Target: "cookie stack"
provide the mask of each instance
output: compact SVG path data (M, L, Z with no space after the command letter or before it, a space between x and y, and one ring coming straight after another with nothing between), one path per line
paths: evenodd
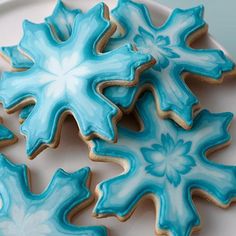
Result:
M233 117L231 113L214 114L206 110L200 110L199 102L185 83L185 79L191 77L198 78L210 83L219 83L226 77L233 76L234 64L222 51L214 49L195 49L191 47L192 43L207 32L207 25L203 20L203 6L185 10L175 9L165 23L158 28L153 24L148 9L145 5L129 0L119 0L116 8L111 11L111 21L108 7L103 3L99 3L85 13L78 9L70 9L59 0L53 12L42 24L35 24L25 20L23 24L24 35L19 44L15 46L1 48L1 53L11 64L13 71L3 72L0 82L0 100L8 113L20 110L21 133L26 137L27 155L32 159L47 147L58 147L61 128L65 117L72 115L77 123L81 137L88 145L90 158L95 161L117 162L124 167L125 172L117 177L104 181L97 186L96 191L98 198L94 210L95 217L117 216L122 222L131 216L138 202L144 198L151 198L157 206L156 234L187 236L200 227L200 219L192 201L192 195L197 194L210 200L221 207L227 207L236 197L236 167L220 165L209 161L206 156L209 152L228 144L230 140L228 129ZM89 203L92 196L88 188L90 169L85 168L71 174L58 169L45 193L34 195L30 190L26 167L12 164L2 153L0 160L2 214L0 218L0 235L46 235L107 235L106 227L75 227L69 221L75 210ZM138 132L123 126L118 122L123 114L134 112L143 126ZM1 141L4 145L16 141L16 137L4 126L0 126Z

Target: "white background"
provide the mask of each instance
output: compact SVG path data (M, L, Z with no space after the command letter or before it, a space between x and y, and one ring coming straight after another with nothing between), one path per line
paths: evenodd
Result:
M19 138L19 142L12 146L2 149L2 152L7 155L9 159L17 163L23 163L27 164L31 171L31 180L33 192L40 193L48 184L54 173L57 168L62 168L69 172L74 171L85 166L91 167L93 174L91 190L93 190L95 185L102 180L112 177L122 172L122 168L114 164L108 163L95 163L89 160L87 146L82 142L78 136L78 130L76 124L71 118L66 121L63 127L60 146L56 149L48 149L42 153L34 161L29 161L25 153L25 144L24 139L19 133L19 126L17 114L7 115L0 106L0 112L5 121L5 124L15 132ZM23 19L28 19L34 22L41 22L44 17L50 15L54 6L54 1L7 0L3 1L0 0L0 45L9 45L17 43L20 39L22 32L21 26ZM74 219L74 223L84 225L97 225L102 224L107 226L110 230L110 235L115 236L129 236L154 235L155 214L154 205L150 202L146 201L139 205L135 213L131 219L124 223L120 223L116 218L102 219L96 220L91 217L93 205L83 211ZM229 210L223 210L201 199L195 198L194 201L201 216L203 229L199 232L194 234L200 236L220 236L225 234L228 236L235 236L236 228L236 206L232 205ZM189 81L190 86L193 91L199 98L203 107L215 112L222 112L227 111L236 112L236 107L235 103L236 99L236 78L225 81L222 85L206 85L205 83L192 80ZM228 164L236 164L236 123L235 119L230 130L232 137L232 145L225 149L210 156L210 158L216 162ZM151 9L156 22L162 22L162 17L169 14L157 5L152 5ZM74 0L69 2L83 9L86 9L95 4L95 0ZM0 60L0 70L7 68L7 64L2 60ZM111 0L104 1L109 5L113 7L115 1ZM203 40L202 46L206 44L206 40Z

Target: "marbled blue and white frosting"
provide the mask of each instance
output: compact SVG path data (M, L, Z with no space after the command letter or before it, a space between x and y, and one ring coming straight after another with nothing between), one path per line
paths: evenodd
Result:
M19 45L20 50L24 52L35 63L27 70L19 72L3 72L0 84L0 99L5 109L9 110L20 107L22 103L30 101L35 101L36 105L21 127L21 133L27 137L27 154L32 157L44 146L48 146L56 141L57 128L62 115L67 112L71 113L74 117L79 127L80 132L84 139L89 139L95 135L107 140L116 140L116 134L113 122L120 114L119 109L100 93L101 85L113 83L114 84L130 85L134 83L136 78L136 69L151 62L152 58L150 55L134 51L132 46L128 44L105 53L98 51L103 46L101 42L106 34L111 30L112 24L107 18L108 11L105 4L100 3L86 13L77 15L73 27L73 32L69 39L63 42L58 42L55 38L48 24L34 24L27 21L24 22L24 35Z
M1 204L0 219L0 235L5 236L50 236L54 235L61 236L68 235L85 236L107 236L106 228L99 226L81 226L81 227L73 225L68 222L68 215L73 208L82 204L91 197L91 194L87 188L87 183L90 171L88 167L71 174L69 174L60 169L55 174L51 182L45 191L40 194L33 194L30 189L27 168L23 165L16 165L7 160L5 156L1 154L0 157L0 200Z
M119 0L118 5L111 13L113 18L120 25L121 33L116 34L115 38L108 43L107 51L119 47L127 42L135 44L138 49L142 52L152 54L157 61L155 65L141 76L140 82L137 86L130 88L121 87L117 91L117 87L113 87L105 89L105 95L115 103L125 109L129 109L134 103L139 92L148 86L153 92L157 99L159 109L162 116L173 118L177 123L185 128L191 127L193 120L192 115L193 109L199 102L186 85L182 77L182 73L187 72L194 74L201 77L205 77L208 82L218 82L222 77L222 72L227 72L232 70L234 65L220 50L206 49L193 49L188 44L188 39L203 29L206 25L203 19L203 7L201 6L185 10L175 9L162 27L157 27L153 24L148 10L146 6L130 0Z
M63 41L67 40L70 37L75 18L78 14L81 14L81 10L77 9L72 10L64 5L64 3L60 0L58 0L52 15L48 16L50 17L45 18L45 22L48 23L53 30L54 34L58 40ZM33 61L25 55L20 52L17 45L13 46L0 47L0 52L10 63L12 68L18 70L23 70L32 67L33 63ZM20 120L22 121L26 119L32 110L34 106L32 105L28 105L28 106L22 109L19 115Z
M202 6L186 10L175 9L163 27L158 28L154 26L147 8L144 5L136 3L130 0L119 0L118 6L112 11L113 17L122 28L123 34L119 32L116 33L116 38L109 43L108 50L122 45L127 42L131 42L135 44L139 50L145 53L151 53L158 62L151 69L144 73L138 86L130 88L119 87L105 89L105 95L118 105L126 109L130 108L134 102L140 90L150 86L155 95L158 97L160 110L162 116L170 116L181 125L185 128L189 128L192 124L192 118L193 108L197 105L199 101L191 92L184 82L181 76L182 72L188 72L205 77L211 82L218 82L222 77L222 73L229 71L233 68L233 64L220 50L193 49L189 47L187 42L189 37L203 28L206 24L203 19L203 8ZM63 3L59 0L54 12L47 22L53 26L61 39L67 39L70 35L74 18L77 14L82 13L78 10L71 10L64 7ZM20 68L25 67L26 59L22 54L18 55L19 51L13 50L10 48L2 48L3 53L10 58L15 67ZM20 119L24 120L32 109L30 106L20 114Z
M81 14L81 10L77 9L72 10L72 9L67 8L61 0L58 0L54 10L52 14L48 17L45 18L45 22L50 25L58 40L63 41L64 41L70 37L75 18L78 14ZM0 53L2 53L4 57L8 59L14 69L18 69L20 70L24 69L29 68L33 65L33 61L28 57L20 52L17 44L13 46L8 46L0 47Z
M102 217L106 215L115 215L120 218L126 219L133 211L139 201L148 195L152 195L157 207L157 217L156 228L157 232L168 232L172 235L177 236L188 236L194 228L200 225L200 219L193 203L191 194L193 190L199 190L218 203L223 206L227 206L236 196L236 167L226 166L209 161L206 157L206 153L210 150L215 149L231 140L227 129L233 117L231 113L226 113L214 114L205 110L200 112L194 120L193 126L191 130L185 130L169 119L164 120L158 117L154 98L150 92L147 92L137 103L137 111L142 123L142 130L138 131L133 131L123 127L118 127L118 142L114 144L107 143L99 139L92 140L91 156L96 161L119 162L125 168L125 172L119 176L105 181L98 185L99 198L94 210L95 215Z
M1 116L0 119L0 146L4 146L10 144L11 144L17 141L17 139L15 135L14 135L12 131L11 131L4 125Z

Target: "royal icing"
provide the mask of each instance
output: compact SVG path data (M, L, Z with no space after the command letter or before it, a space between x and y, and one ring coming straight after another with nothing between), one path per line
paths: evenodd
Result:
M3 125L3 121L1 117L0 119L0 146L4 146L8 144L11 144L17 141L17 139L15 135L7 128Z
M142 123L142 130L138 131L133 131L120 126L118 129L118 142L115 144L107 143L99 139L92 140L91 156L94 160L99 161L118 162L124 165L125 172L119 176L103 182L98 187L99 198L95 208L94 212L99 218L108 215L115 215L121 218L126 219L133 211L139 201L146 196L151 195L159 207L157 209L157 216L156 229L158 233L168 232L172 235L181 236L186 235L190 235L191 231L201 223L192 200L191 192L195 190L199 190L218 203L223 206L227 206L236 195L236 167L226 166L209 161L206 157L206 153L210 150L215 149L226 143L231 139L227 129L232 119L233 115L229 113L213 114L205 110L200 112L194 120L193 126L191 130L185 130L170 120L158 118L154 99L151 93L147 92L137 103L137 111Z
M7 160L5 156L1 154L0 157L0 198L1 202L0 223L0 234L6 236L37 236L58 235L56 236L69 235L105 236L107 235L105 227L95 226L81 227L70 224L68 220L68 217L72 209L86 202L91 196L91 194L87 187L88 178L90 172L89 168L85 168L71 174L67 173L60 169L56 172L51 182L45 191L40 194L33 194L30 189L28 178L28 174L26 166L22 165L16 165Z
M34 107L34 105L28 105L22 109L19 113L19 119L20 123L24 123L23 122L29 115L33 109Z
M210 49L193 49L188 44L188 39L196 33L201 31L206 25L203 19L203 7L201 6L185 10L175 9L163 26L157 27L153 25L148 9L145 5L136 3L130 0L119 0L118 5L112 12L113 17L118 23L121 29L121 33L109 42L107 50L116 48L127 42L134 43L141 52L152 54L157 61L154 66L141 76L139 85L131 88L120 87L117 91L117 87L110 87L105 90L105 95L115 103L125 109L129 109L134 103L139 91L149 86L157 98L159 110L161 115L171 117L180 125L185 128L192 127L192 115L193 107L196 107L199 101L192 93L185 83L182 77L182 72L189 72L201 77L206 77L209 82L218 82L222 76L222 72L226 72L233 69L233 63L226 57L222 51Z
M58 0L54 10L51 16L45 18L45 22L49 24L52 28L58 40L63 41L64 41L70 37L71 33L73 24L76 16L81 13L81 10L77 9L72 10L66 7L61 0ZM33 63L33 61L31 60L23 54L18 50L18 46L12 46L8 47L0 47L0 53L2 53L4 57L8 59L10 62L12 67L16 69L20 69L20 70L32 67Z
M52 28L54 30L54 34L58 40L63 41L64 41L69 38L71 34L72 28L75 18L77 15L82 13L81 10L77 9L72 10L66 7L61 0L58 0L54 10L51 16L45 18L45 22L49 24ZM20 70L32 67L33 63L32 60L24 55L18 50L18 46L11 46L9 47L0 47L0 53L10 62L12 67L16 69ZM32 110L33 109L33 105L28 105L21 110L19 116L20 121L23 122L28 116Z
M119 109L100 94L101 86L110 83L117 84L130 85L134 83L136 78L136 69L151 63L152 59L150 55L141 53L134 51L132 46L128 44L106 53L101 53L100 50L104 36L113 28L111 23L107 18L108 11L105 3L100 3L86 13L77 15L73 28L73 32L70 38L64 42L59 42L54 38L49 26L46 24L34 24L27 21L24 22L24 35L18 47L35 62L30 69L20 72L3 72L0 84L0 99L3 103L4 107L9 110L18 106L19 104L32 98L36 103L34 108L21 127L21 131L27 138L27 154L32 157L44 146L49 145L57 139L56 134L58 124L60 119L65 112L70 112L74 117L79 127L81 135L86 139L90 139L94 134L107 140L115 140L116 136L113 121L117 119L120 114Z

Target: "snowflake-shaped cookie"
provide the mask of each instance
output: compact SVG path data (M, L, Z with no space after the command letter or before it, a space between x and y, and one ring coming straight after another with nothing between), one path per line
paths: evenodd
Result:
M78 9L71 9L67 8L61 0L58 0L54 10L51 16L45 18L45 22L49 24L52 28L58 40L63 41L64 41L69 38L70 34L71 36L72 27L75 17L82 12ZM20 52L17 45L14 46L0 47L0 54L9 61L13 69L20 70L21 70L32 67L33 63L33 61L28 57Z
M157 214L156 233L167 233L177 236L190 235L190 233L200 225L200 220L192 200L191 194L195 193L210 199L220 206L226 207L236 195L236 167L226 166L209 161L206 157L206 153L220 147L228 142L230 138L227 129L232 119L232 113L213 114L205 110L200 113L194 120L193 126L191 130L185 130L172 121L159 118L156 113L154 97L148 91L137 103L137 111L142 123L142 130L138 131L132 131L125 128L119 128L118 131L119 138L116 144L107 143L99 139L95 139L91 144L91 158L98 161L103 161L118 162L125 168L125 172L119 176L103 182L98 186L97 190L99 198L94 211L94 214L99 217L110 215L114 215L122 220L126 220L132 213L139 201L145 197L151 197L158 207Z
M82 14L81 10L77 9L72 10L72 9L67 8L61 0L58 0L54 10L51 16L45 18L45 22L49 24L52 28L55 36L58 40L63 41L67 40L70 37L75 18L78 14ZM14 70L23 70L32 67L33 63L33 61L29 58L23 54L22 54L18 48L18 46L12 46L8 47L1 47L0 50L0 54L10 62L11 66ZM21 123L26 119L32 110L34 106L35 105L29 105L25 107L20 111L19 118Z
M7 128L3 125L3 120L0 116L0 147L2 147L13 144L14 143L17 141L17 137Z
M116 48L127 42L134 43L139 50L145 53L151 53L157 62L154 66L141 76L138 86L130 88L120 87L117 93L117 88L110 87L105 90L105 95L115 103L129 111L140 91L148 88L152 90L155 96L159 113L162 117L169 117L175 120L178 124L187 129L192 126L192 114L194 110L198 108L198 99L193 95L183 79L187 72L194 74L194 76L212 83L220 82L222 78L223 72L230 72L233 68L233 63L226 57L222 51L210 49L193 49L188 45L207 31L207 26L203 19L203 7L201 6L187 10L175 9L170 16L164 25L157 27L153 25L148 9L144 5L136 3L130 0L119 0L118 6L112 11L112 16L118 23L121 29L121 33L109 43L107 50Z
M24 35L19 45L20 49L31 58L34 62L33 66L28 70L21 72L7 72L3 73L0 83L0 99L3 103L4 107L10 112L35 101L36 105L21 127L21 131L27 138L27 153L30 157L34 157L46 146L57 146L59 139L59 130L64 117L69 114L72 114L76 120L83 138L87 140L92 138L95 135L107 140L116 140L116 134L113 123L117 121L121 114L119 109L101 94L101 90L108 84L113 84L132 85L137 82L139 72L150 65L153 61L150 55L137 52L133 50L132 46L128 44L112 51L104 53L101 52L109 36L113 33L115 29L109 20L109 14L108 9L104 3L100 3L93 8L86 14L79 14L76 18L73 27L73 32L70 38L64 42L57 42L53 36L52 32L47 24L34 24L27 21L24 22Z
M5 156L1 154L0 157L0 192L1 199L0 226L0 234L3 236L44 236L55 235L59 236L66 235L107 236L105 227L96 226L87 227L81 226L81 227L70 224L68 220L72 217L71 211L76 207L84 207L84 204L88 204L91 197L91 194L87 187L90 171L88 167L71 174L67 173L60 169L55 174L51 182L45 191L40 194L33 194L30 189L28 178L28 174L26 166L20 165L16 165L8 161Z

